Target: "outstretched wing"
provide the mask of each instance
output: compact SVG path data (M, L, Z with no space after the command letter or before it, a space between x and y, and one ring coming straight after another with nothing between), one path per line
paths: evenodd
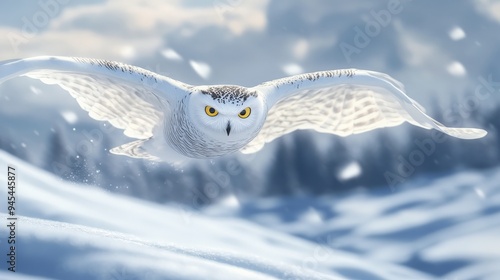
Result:
M344 69L304 74L267 82L252 88L264 95L269 110L268 116L259 135L242 149L242 153L251 153L259 150L267 143L283 135L299 129L312 129L321 132L345 136L364 132L378 128L396 126L406 121L414 125L428 129L436 129L454 137L466 139L473 139L482 137L486 135L486 131L480 129L466 128L450 128L445 126L428 116L420 105L406 95L402 84L389 76L378 72L350 69Z
M189 86L182 83L146 70L141 68L121 63L96 59L59 57L36 57L32 58L0 62L0 83L19 76L25 76L39 80L47 84L56 84L70 93L84 110L88 111L89 116L97 120L107 121L117 128L122 129L127 136L139 139L147 139L152 136L154 127L159 124L168 117L169 105L179 98L185 95Z

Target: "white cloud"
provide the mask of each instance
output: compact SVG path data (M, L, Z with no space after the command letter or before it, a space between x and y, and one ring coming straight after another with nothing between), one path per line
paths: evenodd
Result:
M70 32L66 31L48 31L32 38L21 44L16 48L10 43L8 39L0 37L0 48L5 51L0 53L0 60L21 57L27 57L43 55L77 56L102 58L121 61L133 58L135 54L143 54L152 53L161 46L162 41L159 35L157 39L153 36L124 38L109 36L105 34L100 34L96 31L82 30L74 30Z
M0 37L0 47L3 51L0 55L0 60L16 57L24 57L50 54L95 57L118 60L129 60L140 54L146 54L159 51L164 43L164 38L171 34L184 30L186 34L195 34L195 31L211 26L219 27L236 37L246 31L256 31L263 30L266 25L266 19L265 8L268 0L250 1L242 1L236 5L229 5L235 1L229 1L223 13L213 5L202 7L184 6L181 1L149 1L133 0L125 2L116 0L111 0L103 3L69 6L61 8L61 12L48 20L42 28L38 28L31 34L23 33L23 25L15 28L0 25L0 34L7 34ZM32 14L27 12L28 17ZM221 5L227 2L222 1Z
M500 22L500 2L497 0L475 0L476 5L477 9L485 15L495 20Z
M136 52L134 47L130 45L126 45L122 47L119 53L120 53L120 55L124 57L124 58L128 60L132 59L136 56Z

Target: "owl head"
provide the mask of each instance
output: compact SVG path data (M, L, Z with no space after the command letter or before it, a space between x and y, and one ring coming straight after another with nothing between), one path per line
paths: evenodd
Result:
M236 86L208 86L204 87L200 87L191 94L188 107L188 113L193 123L204 135L212 140L220 141L225 143L230 142L240 142L245 144L252 140L258 133L262 127L267 113L267 109L261 96L254 92L242 87Z

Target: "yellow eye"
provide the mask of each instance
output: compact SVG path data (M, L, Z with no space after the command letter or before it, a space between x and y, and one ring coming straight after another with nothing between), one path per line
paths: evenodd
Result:
M218 115L218 111L214 108L210 106L206 106L205 109L206 114L211 117L214 117Z
M240 118L245 119L249 117L251 113L251 111L250 107L246 107L248 108L243 109L238 115Z

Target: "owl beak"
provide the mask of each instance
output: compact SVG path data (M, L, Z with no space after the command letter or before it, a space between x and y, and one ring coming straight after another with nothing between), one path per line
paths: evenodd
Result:
M228 121L226 129L227 135L229 136L231 130L231 126L229 121Z

